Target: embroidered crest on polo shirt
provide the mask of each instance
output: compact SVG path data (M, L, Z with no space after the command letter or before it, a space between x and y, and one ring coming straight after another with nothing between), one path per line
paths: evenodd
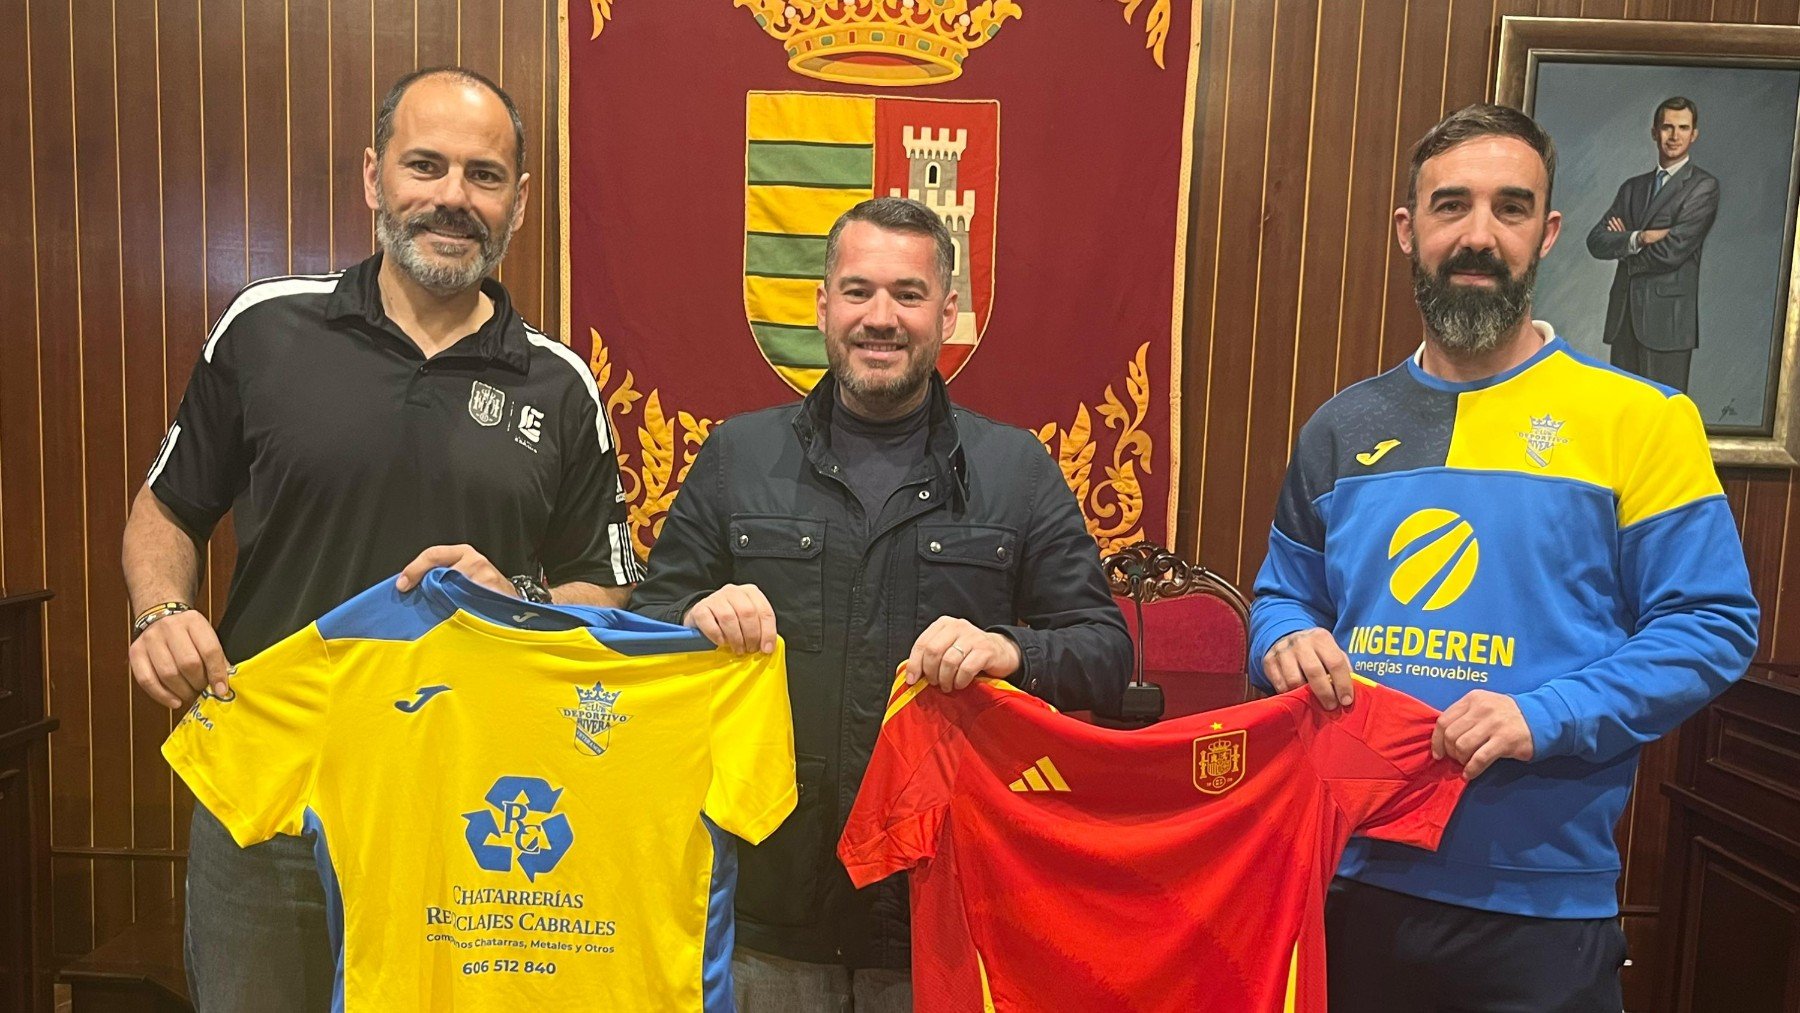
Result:
M469 415L482 426L490 427L498 424L503 416L505 401L505 392L479 381L473 381L468 406Z

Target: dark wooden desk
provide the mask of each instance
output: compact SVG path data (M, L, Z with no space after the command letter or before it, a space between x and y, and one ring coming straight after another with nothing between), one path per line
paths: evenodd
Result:
M72 1013L192 1013L183 966L181 906L177 904L144 914L126 930L64 968L60 979L71 986Z
M52 594L42 591L0 597L0 1009L48 1013L53 1007L51 954L47 739L58 723L45 713L41 609Z
M1800 1010L1800 665L1757 665L1683 731L1676 775L1663 788L1672 803L1664 871L1658 1009L1678 1013L1788 1013Z

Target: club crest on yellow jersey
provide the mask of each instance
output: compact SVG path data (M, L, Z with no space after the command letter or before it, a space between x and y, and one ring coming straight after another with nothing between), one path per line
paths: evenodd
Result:
M597 681L591 689L575 686L578 697L578 707L563 709L562 714L575 722L574 736L575 746L579 751L596 757L604 754L611 743L612 729L629 720L629 715L619 713L614 709L623 691L607 691Z
M1525 441L1527 457L1539 468L1548 467L1555 448L1568 443L1568 439L1558 435L1567 421L1555 419L1547 412L1543 417L1530 417L1530 430L1518 433L1519 438Z

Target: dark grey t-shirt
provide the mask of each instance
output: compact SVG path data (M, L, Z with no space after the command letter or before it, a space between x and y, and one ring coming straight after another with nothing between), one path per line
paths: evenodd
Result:
M865 525L874 525L890 497L925 456L929 430L927 420L930 403L929 398L910 414L888 421L868 420L856 415L838 401L831 414L830 443L834 454L842 464L846 481L862 505Z

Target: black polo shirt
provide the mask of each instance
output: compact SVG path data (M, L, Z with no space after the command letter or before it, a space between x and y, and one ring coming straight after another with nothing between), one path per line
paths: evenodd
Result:
M483 281L495 312L483 326L428 361L387 316L378 292L379 254L339 274L267 279L243 289L211 330L180 407L148 476L151 489L191 532L203 536L231 509L239 551L226 608L216 623L228 660L242 660L283 638L382 578L392 576L427 546L467 542L486 555L504 574L540 573L552 585L578 580L611 587L639 580L643 571L632 551L614 447L591 374L579 355L523 323L499 282Z

